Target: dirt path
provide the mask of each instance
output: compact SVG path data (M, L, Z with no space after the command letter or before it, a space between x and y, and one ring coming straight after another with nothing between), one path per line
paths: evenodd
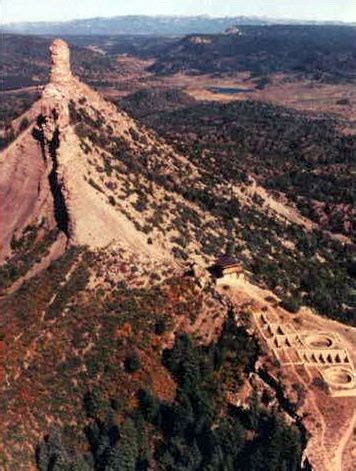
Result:
M354 417L353 431L352 430L348 440L345 445L342 456L342 465L343 471L354 471L356 467L355 465L356 461L356 417ZM356 403L354 408L356 409ZM356 410L355 412L356 415Z
M356 408L353 415L348 427L340 441L334 458L332 462L332 469L336 471L343 471L343 453L347 445L349 440L353 435L354 431L354 427L356 426Z
M310 438L306 449L305 454L313 464L316 471L333 471L330 467L329 469L325 453L325 435L327 426L325 420L316 403L315 397L313 393L309 393L309 404L307 409L309 414L310 412L313 418L316 422L320 424L320 429L318 430L315 429L311 430L311 438Z
M35 86L31 86L20 88L16 88L12 89L2 90L2 92L1 93L6 95L7 94L20 94L26 92L37 92L39 87L38 85L33 85Z

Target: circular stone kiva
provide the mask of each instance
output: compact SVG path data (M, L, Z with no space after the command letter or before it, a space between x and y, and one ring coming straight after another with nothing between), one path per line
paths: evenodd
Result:
M331 367L324 371L324 378L331 386L349 388L355 387L355 380L354 375L352 371L342 367L336 366L335 367Z
M314 335L309 335L305 338L305 342L306 344L309 348L320 349L326 349L330 348L334 346L334 339L325 334L316 334Z

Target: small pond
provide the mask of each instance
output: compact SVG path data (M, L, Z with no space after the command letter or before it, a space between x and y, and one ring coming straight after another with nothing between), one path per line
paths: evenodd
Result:
M249 88L245 88L227 87L208 87L207 90L213 93L222 94L231 94L248 93L253 92L256 90Z

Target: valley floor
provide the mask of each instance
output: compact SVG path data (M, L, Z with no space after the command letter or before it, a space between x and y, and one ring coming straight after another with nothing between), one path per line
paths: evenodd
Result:
M147 68L152 65L153 60L143 60L130 56L125 56L117 61L125 64L126 69L131 69L130 73L122 78L117 79L116 87L103 88L102 92L109 98L117 98L144 88L181 89L198 101L208 101L225 103L249 99L267 102L296 109L314 114L319 113L327 113L345 122L343 129L346 134L356 134L356 90L352 84L338 84L318 82L280 73L269 76L269 82L261 89L256 86L256 80L252 79L248 72L244 72L226 75L222 75L218 77L206 74L194 75L188 75L182 72L171 75L158 77L147 72ZM130 86L121 86L130 80Z

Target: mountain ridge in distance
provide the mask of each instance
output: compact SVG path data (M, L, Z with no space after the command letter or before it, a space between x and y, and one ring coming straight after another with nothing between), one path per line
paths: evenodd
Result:
M330 26L335 25L355 26L356 22L300 20L271 18L254 16L232 16L222 17L198 16L159 16L137 15L124 15L126 16L100 17L53 22L53 21L8 23L2 26L2 31L28 34L71 35L88 35L103 34L112 35L116 34L121 35L174 35L201 34L220 34L233 25L240 26L249 25L253 26L272 25L302 25L319 26L326 25Z

